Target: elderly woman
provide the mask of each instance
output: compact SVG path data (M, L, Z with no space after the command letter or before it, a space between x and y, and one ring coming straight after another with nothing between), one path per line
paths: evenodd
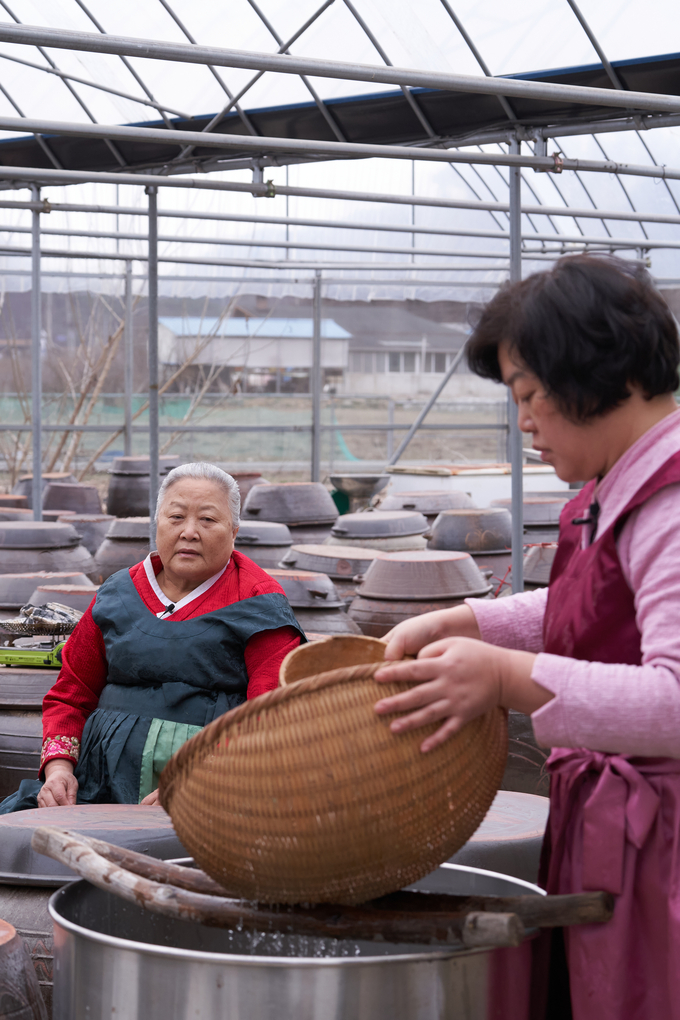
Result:
M486 308L470 342L469 363L477 373L506 383L518 407L519 425L563 481L588 483L564 509L549 588L493 601L469 600L467 605L406 621L391 633L386 655L390 660L417 653L417 660L381 669L377 680L410 679L419 685L377 704L377 712L406 712L390 724L395 732L441 723L421 744L424 752L441 743L468 721L497 705L531 714L538 743L550 747L550 816L542 863L542 880L550 894L605 889L616 896L614 916L608 924L570 927L552 941L552 960L535 971L536 1016L582 1020L679 1020L680 1008L680 418L673 392L678 388L679 337L672 315L642 269L620 260L580 256L561 260L554 269L503 289ZM548 972L553 980L547 1004L538 1000L539 984Z
M158 777L165 764L182 743L216 717L248 699L277 686L279 666L287 653L305 639L279 584L233 546L239 523L240 499L236 481L212 464L196 463L176 468L167 475L160 489L157 508L157 551L130 569L121 570L107 579L64 647L62 670L43 704L44 738L40 781L27 781L0 806L0 812L78 803L156 803Z

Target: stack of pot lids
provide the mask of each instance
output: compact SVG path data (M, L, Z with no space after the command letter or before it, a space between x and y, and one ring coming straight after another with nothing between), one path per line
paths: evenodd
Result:
M344 515L337 520L331 531L332 538L351 539L380 539L421 535L427 530L427 521L423 514L409 511L368 511Z
M557 542L531 546L524 558L524 579L527 584L537 587L544 587L549 585L550 575L557 548Z
M126 540L149 541L149 531L150 517L138 517L115 518L111 523L106 535L106 539L121 540Z
M291 534L287 525L275 522L254 520L241 521L240 527L235 539L235 545L247 547L272 546L290 546L292 542ZM242 549L247 555L247 548Z
M267 569L266 572L280 584L292 608L319 609L342 609L344 605L332 581L326 574L315 572L298 570L294 571L283 569Z
M83 572L53 572L37 571L28 573L0 574L0 609L7 609L19 608L29 602L32 594L38 585L47 584L80 586L88 586L93 592L95 587Z
M321 483L297 483L259 484L253 487L247 495L242 512L243 521L254 519L291 525L327 525L333 523L338 515L337 509L329 493Z
M351 581L356 575L365 573L373 561L382 557L384 553L369 548L335 547L331 545L311 545L293 545L284 556L279 565L283 568L295 568L308 571L322 572L335 580Z
M376 508L381 512L402 510L418 512L430 518L435 517L444 510L475 507L474 503L470 496L465 492L457 490L416 490L414 491L402 491L387 494Z
M80 541L79 535L70 524L62 523L27 521L10 521L0 523L0 549L46 549L61 548L79 545Z
M505 507L492 507L483 509L459 509L447 510L440 513L433 523L428 544L430 549L441 549L463 551L473 554L492 551L510 549L512 540L512 518L510 513Z
M121 456L113 459L112 465L110 471L111 474L135 475L150 475L150 458L147 456ZM179 457L175 456L161 456L159 459L159 474L164 475L174 468L179 466L180 462Z
M447 600L470 597L480 597L489 593L491 586L487 583L469 554L461 552L437 550L394 552L385 554L371 563L358 590L360 597L399 601L422 601Z
M45 584L37 587L28 601L33 605L40 606L50 603L59 603L80 611L85 612L94 598L98 586L90 584L85 585L67 584Z
M523 501L523 522L525 527L537 526L542 527L559 525L561 511L570 498L568 493L564 499L555 496L547 497L525 494ZM511 512L512 508L512 499L499 499L492 501L491 506L505 508Z

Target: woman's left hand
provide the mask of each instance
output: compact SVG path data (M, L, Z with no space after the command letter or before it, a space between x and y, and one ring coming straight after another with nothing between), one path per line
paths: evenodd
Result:
M160 804L159 797L159 791L160 790L156 789L146 796L140 803L141 805L148 806L157 806Z
M552 694L531 680L531 673L536 656L527 652L504 649L472 638L454 637L435 642L422 648L417 659L387 665L379 670L375 677L378 682L403 681L418 682L418 686L377 702L375 709L378 714L410 713L392 721L389 728L395 733L403 733L442 720L442 725L422 742L421 751L426 752L440 745L468 722L496 706L532 712L551 699Z

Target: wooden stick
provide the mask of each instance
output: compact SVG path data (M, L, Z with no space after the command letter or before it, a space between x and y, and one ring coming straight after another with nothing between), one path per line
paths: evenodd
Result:
M400 892L355 907L324 904L313 906L267 906L230 897L224 889L200 871L166 863L49 825L34 830L32 848L64 863L93 884L155 912L212 926L342 939L380 940L397 943L440 943L456 947L519 945L527 927L604 922L611 916L612 898L603 892L556 897L527 896L513 897L468 897Z

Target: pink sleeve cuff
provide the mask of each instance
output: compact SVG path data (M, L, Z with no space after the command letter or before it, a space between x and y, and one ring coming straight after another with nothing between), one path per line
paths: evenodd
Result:
M466 599L465 602L473 612L480 630L482 640L490 644L513 649L539 653L543 648L543 620L547 601L548 589L544 588L497 599Z

